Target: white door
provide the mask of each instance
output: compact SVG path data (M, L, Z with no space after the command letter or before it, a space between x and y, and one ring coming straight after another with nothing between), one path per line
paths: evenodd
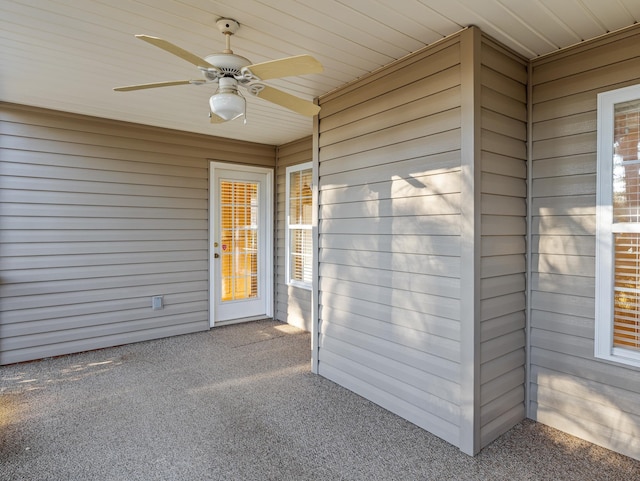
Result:
M273 175L270 169L236 166L211 162L210 211L211 227L210 264L212 306L210 320L212 326L272 316L272 225L272 183Z

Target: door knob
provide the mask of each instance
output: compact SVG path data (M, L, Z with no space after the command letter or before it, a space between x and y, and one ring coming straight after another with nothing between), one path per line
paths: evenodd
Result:
M218 253L214 253L214 257L215 259L219 258L219 254Z

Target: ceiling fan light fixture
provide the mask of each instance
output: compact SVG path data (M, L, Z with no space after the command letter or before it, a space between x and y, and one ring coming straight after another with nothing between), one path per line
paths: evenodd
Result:
M246 110L246 100L238 93L236 80L232 78L224 77L219 80L219 86L217 92L209 99L210 108L212 113L227 121L233 120L245 114Z

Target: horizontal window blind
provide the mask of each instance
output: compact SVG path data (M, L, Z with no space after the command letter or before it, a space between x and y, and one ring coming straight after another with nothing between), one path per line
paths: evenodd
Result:
M640 161L636 159L623 161L621 156L616 156L614 161L613 178L613 206L614 222L619 223L640 222Z
M312 221L312 192L311 188L312 178L311 169L304 170L291 173L290 186L290 192L289 203L290 209L289 213L290 219L290 224L295 225L310 225Z
M312 168L304 168L290 171L288 181L288 199L289 271L289 280L299 282L310 285L312 281L312 216L313 212L312 183Z
M614 346L631 348L640 350L640 234L621 233L615 235L614 276L615 281L614 288Z
M310 228L296 228L291 230L290 238L291 240L291 279L298 280L304 282L311 283L312 279L312 232Z
M640 101L634 100L615 104L614 128L613 183L612 187L614 252L614 295L613 346L636 350L640 350L640 162L639 158L640 148Z

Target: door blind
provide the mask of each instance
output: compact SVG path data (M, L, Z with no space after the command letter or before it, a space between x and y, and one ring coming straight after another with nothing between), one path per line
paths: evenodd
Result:
M258 184L254 182L224 181L220 182L221 250L221 295L222 301L228 301L239 300L257 297L258 293Z

